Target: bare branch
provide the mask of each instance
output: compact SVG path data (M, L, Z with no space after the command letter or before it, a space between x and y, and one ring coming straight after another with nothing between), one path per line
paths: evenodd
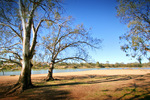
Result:
M14 29L9 25L2 23L0 23L0 25L6 26L10 28L23 42L23 37Z
M32 43L30 48L30 52L33 56L34 50L34 49L36 45L37 41L36 43L37 33L37 31L35 29L34 24L32 24L33 37ZM36 32L35 33L35 31L36 31Z
M44 19L40 20L40 21L35 29L34 24L33 22L32 25L33 37L32 44L30 49L30 53L33 54L34 53L34 49L36 45L37 32L38 32L40 25L41 27L42 22L47 21L49 21L54 22L54 21L46 19Z
M16 61L12 60L6 58L0 57L0 59L7 60L5 61L10 61L10 62L18 64L20 66L22 66L21 62Z
M77 41L75 42L74 42L67 44L61 48L58 52L59 53L65 49L69 47L76 47L74 46L85 44L91 47L92 47L96 48L97 47L85 41Z
M86 62L87 61L83 58L77 57L66 57L68 58L59 59L55 59L58 60L54 62L56 63L63 62L63 61L68 60L81 60Z
M1 52L1 54L7 53L11 53L15 55L16 56L18 56L16 57L20 60L22 60L21 56L17 53L13 51L7 50L4 51L6 52Z
M15 46L22 43L19 42L14 44L13 44L8 47L4 47L4 48L9 48L13 47L14 49L14 45ZM3 48L3 47L2 47L2 48Z
M41 19L38 24L35 30L35 32L36 34L38 30L42 23L42 22L47 21L55 23L53 20L45 19Z

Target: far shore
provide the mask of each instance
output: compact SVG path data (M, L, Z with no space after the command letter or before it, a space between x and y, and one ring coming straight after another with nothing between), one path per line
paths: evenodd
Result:
M71 72L55 73L53 73L54 77L57 76L77 76L92 75L143 75L148 74L150 73L150 69L115 69L111 70L91 70L87 71ZM17 75L13 76L0 76L0 83L11 82L9 81L14 81L14 82L18 80L19 76L20 75ZM44 80L44 76L45 78L47 74L32 74L31 77L33 79L38 78L42 78L42 76Z

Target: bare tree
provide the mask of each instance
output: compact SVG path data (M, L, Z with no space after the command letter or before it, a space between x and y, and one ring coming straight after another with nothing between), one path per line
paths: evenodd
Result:
M50 27L49 34L45 37L43 37L43 41L42 45L43 45L45 49L45 53L46 55L44 59L48 60L50 68L49 66L49 69L48 74L46 80L53 80L53 72L54 66L56 63L71 60L79 60L86 61L88 58L88 54L87 52L89 48L95 49L100 47L101 40L99 39L93 38L91 37L89 32L86 30L82 24L75 27L72 23L72 18L70 17L66 17L68 18L64 18L55 24L55 23L51 26Z
M29 88L33 86L31 80L31 69L32 65L31 60L32 59L34 54L35 54L35 48L37 41L37 34L39 31L39 27L45 28L41 26L43 25L47 25L47 24L43 22L53 22L52 20L56 19L51 15L58 15L58 14L57 10L60 9L59 6L58 0L10 0L1 0L0 3L0 25L1 33L0 31L1 36L0 41L4 41L0 44L1 53L0 54L0 58L6 60L17 63L21 66L22 66L22 70L18 81L14 86L9 92L10 93L14 92L16 90L22 91ZM14 56L15 60L10 60L7 55Z

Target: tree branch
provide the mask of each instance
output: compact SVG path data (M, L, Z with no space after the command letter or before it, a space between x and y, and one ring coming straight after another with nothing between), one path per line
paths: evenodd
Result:
M36 34L38 30L42 23L42 22L47 21L49 21L55 23L53 20L45 19L41 19L37 26L35 30L35 32Z
M33 55L35 51L34 51L37 41L36 43L37 35L37 31L35 30L34 23L32 23L33 38L32 43L30 48L30 52L32 56ZM36 32L35 33L35 31L36 31Z
M85 61L85 62L87 61L83 58L77 57L69 57L61 59L55 59L59 61L55 61L55 63L58 63L63 61L73 59L71 60L76 60L76 59Z
M10 28L23 42L23 37L14 29L9 25L2 23L0 23L0 25L6 26Z
M0 57L0 59L3 59L7 61L11 61L10 62L18 64L21 68L22 66L21 62L16 61L12 60L6 58Z
M11 53L17 56L19 60L22 60L21 56L17 53L13 51L5 50L5 52L1 52L1 54L7 53Z
M25 12L25 6L23 4L22 0L19 0L19 12L21 17L22 25L24 33L25 33L26 27Z
M22 43L19 42L17 43L16 43L6 47L1 47L4 48L10 48Z
M46 19L44 19L40 20L40 21L35 29L34 24L33 22L32 25L33 37L32 44L30 49L30 53L33 54L34 53L34 49L36 45L37 32L38 32L40 25L41 27L42 22L47 21L49 21L54 22L54 21Z

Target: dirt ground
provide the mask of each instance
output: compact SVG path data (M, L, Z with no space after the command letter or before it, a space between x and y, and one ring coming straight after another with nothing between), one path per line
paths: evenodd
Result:
M18 76L0 76L0 100L150 100L150 73L145 73L141 74L135 73L137 74L117 74L117 73L112 75L108 74L109 75L100 74L92 72L88 74L87 73L86 71L84 75L83 72L82 72L74 74L76 73L68 75L70 74L69 73L65 74L63 73L54 75L56 80L54 81L45 82L43 79L45 78L45 75L32 75L32 81L35 86L35 87L24 91L23 93L16 95L11 96L6 96L5 93L6 93L8 88L14 84L15 84L18 79Z

